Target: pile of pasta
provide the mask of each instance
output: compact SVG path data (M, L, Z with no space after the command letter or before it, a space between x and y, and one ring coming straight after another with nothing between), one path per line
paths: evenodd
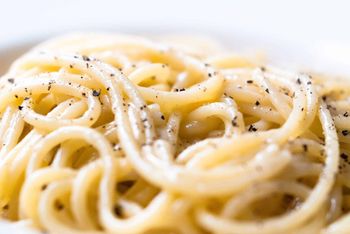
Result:
M349 233L350 227L350 98L350 79L286 71L266 64L261 60L228 53L226 49L209 41L185 39L181 40L149 39L133 36L110 34L75 34L54 39L37 46L16 61L0 81L0 218L14 223L21 222L38 230L51 233L239 233Z

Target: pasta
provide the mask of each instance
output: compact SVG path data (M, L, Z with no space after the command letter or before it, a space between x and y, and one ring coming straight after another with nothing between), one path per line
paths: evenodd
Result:
M265 64L264 60L227 53L220 45L202 40L161 38L147 39L134 36L107 34L75 34L54 39L39 45L17 60L0 80L0 218L15 223L22 222L27 226L46 233L239 233L350 233L350 82L344 78L287 71Z

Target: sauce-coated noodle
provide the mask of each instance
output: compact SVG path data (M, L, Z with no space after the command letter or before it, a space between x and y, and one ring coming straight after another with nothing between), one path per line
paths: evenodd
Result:
M350 182L350 81L339 78L328 79L320 75L288 72L265 64L258 59L229 54L218 45L201 41L172 40L163 42L122 35L78 34L55 39L39 45L16 61L0 81L0 213L3 220L27 222L29 226L50 233L261 233L350 233Z

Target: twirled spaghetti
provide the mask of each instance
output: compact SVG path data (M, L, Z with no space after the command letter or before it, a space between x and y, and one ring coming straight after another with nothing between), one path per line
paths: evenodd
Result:
M16 61L0 82L0 146L0 211L2 219L25 222L30 226L49 233L319 233L350 233L350 137L350 83L347 79L325 77L321 75L289 72L266 65L260 61L226 53L217 46L185 41L163 42L122 35L81 34L59 38L40 45Z

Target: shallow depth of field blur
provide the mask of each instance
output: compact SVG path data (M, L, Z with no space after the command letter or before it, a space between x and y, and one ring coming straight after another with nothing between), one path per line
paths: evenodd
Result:
M8 1L2 0L0 10L0 75L12 59L32 44L58 34L75 31L110 31L141 34L145 35L164 34L188 34L203 35L218 39L236 51L263 51L274 60L295 64L320 71L350 75L350 33L348 29L350 2L345 0L341 1L293 0L280 1L276 0L251 0L243 1L231 0L200 1L178 0L174 1L154 0L141 1L135 0L41 0L14 0Z

